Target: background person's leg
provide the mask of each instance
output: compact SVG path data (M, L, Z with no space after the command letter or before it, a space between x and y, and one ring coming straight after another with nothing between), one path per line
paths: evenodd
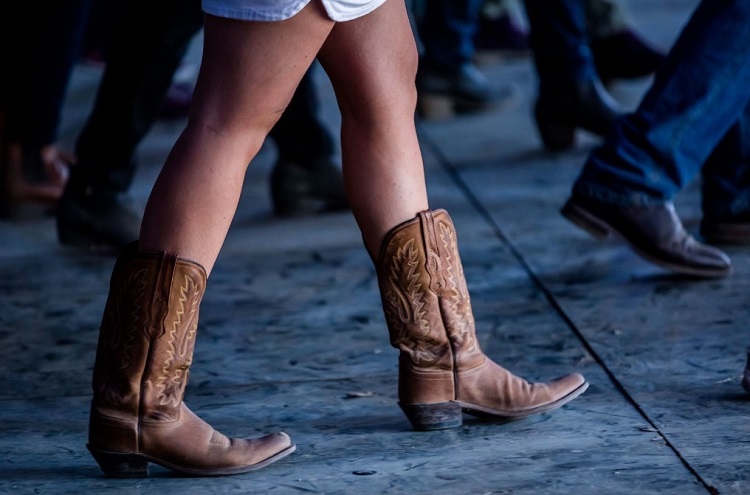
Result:
M334 159L337 150L334 145L333 137L318 115L319 107L318 97L311 67L301 80L289 104L277 123L270 131L269 136L276 144L278 156L271 175L271 198L273 202L274 212L278 215L299 215L341 210L348 207L339 165Z
M137 238L141 219L141 211L132 204L127 195L137 169L135 152L155 121L177 68L193 38L203 26L203 15L199 0L163 0L156 3L144 0L127 0L126 8L110 45L105 69L93 108L76 142L78 160L57 209L57 228L60 242L81 247L112 247L120 249Z

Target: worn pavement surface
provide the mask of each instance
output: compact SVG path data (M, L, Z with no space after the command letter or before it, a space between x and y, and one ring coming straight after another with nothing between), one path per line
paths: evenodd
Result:
M619 243L596 241L566 222L557 212L595 139L581 133L576 150L553 156L542 152L530 115L535 83L528 58L484 64L483 69L498 84L512 83L519 92L514 104L486 114L420 124L432 207L448 208L456 225L481 345L491 358L528 379L547 379L573 370L585 374L592 385L583 396L553 413L505 424L468 420L462 428L432 432L413 432L396 404L397 351L389 346L373 269L350 213L278 220L271 215L267 183L275 150L267 145L251 167L239 211L208 286L186 403L223 433L252 436L281 429L290 433L299 448L294 454L260 471L238 476L202 479L181 477L157 467L149 479L121 480L105 479L85 448L91 375L97 332L114 258L59 247L50 215L33 215L22 221L0 221L0 493L140 493L144 494L269 493L551 494L750 493L750 402L739 385L748 343L750 253L745 247L727 248L736 270L728 279L706 281L674 276L644 262ZM657 45L668 48L696 1L629 1L638 28ZM141 169L132 195L143 204L158 169L185 122L159 123L141 146ZM101 69L82 66L76 70L65 115L63 137L71 142L86 115ZM677 208L693 232L700 218L698 189L695 184L677 198ZM632 108L649 82L617 83L612 93L625 107ZM325 76L318 71L324 115L332 127L339 125L335 104Z

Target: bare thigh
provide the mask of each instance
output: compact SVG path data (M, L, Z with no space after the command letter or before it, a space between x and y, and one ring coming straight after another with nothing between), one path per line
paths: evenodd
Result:
M313 1L298 14L284 21L274 22L243 21L207 16L205 26L204 54L188 125L198 125L215 133L232 134L237 140L241 135L268 131L286 107L302 77L309 67L334 24L326 15L318 1Z
M389 0L367 16L352 21L336 24L320 51L319 58L335 88L342 113L352 113L362 115L387 112L402 105L410 106L416 100L415 77L418 59L415 41L403 0Z

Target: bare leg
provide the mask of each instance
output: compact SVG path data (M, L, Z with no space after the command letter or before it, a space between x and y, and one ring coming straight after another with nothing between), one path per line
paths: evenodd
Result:
M207 15L205 26L204 58L197 84L188 124L172 150L156 183L147 204L141 229L140 249L166 251L200 263L210 273L236 210L248 163L256 155L266 136L290 100L298 83L310 65L334 24L327 16L318 2L312 2L299 13L286 21L265 23L230 20Z
M336 24L318 56L332 81L336 92L342 116L342 151L344 179L351 206L369 252L376 258L384 235L397 224L414 217L420 211L428 208L422 158L415 130L414 115L416 100L415 77L418 59L414 37L409 24L404 2L390 0L371 14L352 21Z

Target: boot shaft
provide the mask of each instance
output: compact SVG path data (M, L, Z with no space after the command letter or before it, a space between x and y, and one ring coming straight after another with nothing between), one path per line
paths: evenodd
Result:
M408 361L415 367L436 370L456 371L480 365L485 360L476 340L474 320L470 300L458 251L456 233L448 213L442 210L420 212L415 218L397 226L388 233L383 242L378 262L378 277L384 311L392 345L402 352L401 362Z
M174 420L178 415L192 359L198 320L199 305L205 290L206 272L200 265L165 253L140 252L132 245L119 257L112 274L109 293L101 326L93 379L94 405L103 414L122 419L143 419Z

